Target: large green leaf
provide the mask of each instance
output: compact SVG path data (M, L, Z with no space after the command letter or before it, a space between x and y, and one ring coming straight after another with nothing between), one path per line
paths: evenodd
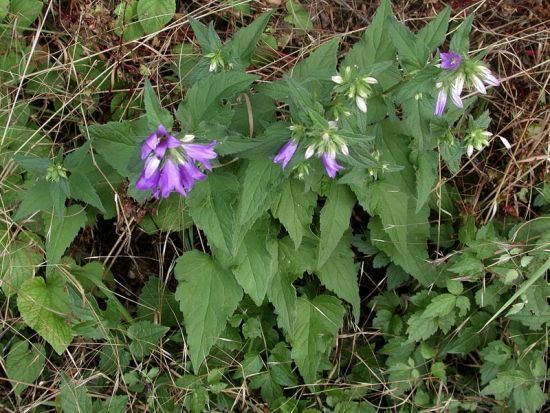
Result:
M228 42L224 45L224 49L227 48L231 50L233 58L237 60L240 65L245 68L249 65L250 59L254 52L257 44L272 14L271 12L267 12L258 17L250 24L238 30Z
M343 318L345 310L337 298L325 295L320 295L311 300L304 298L298 299L296 315L291 339L292 349L292 357L296 363L301 374L307 384L313 384L317 378L321 363L335 343L336 336L343 323Z
M337 56L339 41L336 37L321 46L313 52L305 59L300 61L292 70L292 77L299 80L325 80L330 81L331 76L335 74L337 62Z
M171 20L175 13L176 9L176 0L139 0L137 6L137 11L140 23L145 33L150 34L160 30Z
M234 267L233 271L238 282L244 290L253 300L259 306L261 305L273 278L278 269L278 243L273 230L270 226L268 220L262 220L250 230L242 242L237 259L238 264Z
M430 51L433 50L439 46L444 42L448 27L450 14L451 10L450 7L446 7L443 11L439 12L436 18L431 21L420 30L417 35L417 38L427 46Z
M273 214L285 227L296 248L300 246L304 234L309 231L309 227L313 218L313 210L318 198L315 193L311 191L306 191L303 182L296 179L287 179L282 183L280 194L272 209Z
M19 289L24 282L34 276L39 266L43 260L43 248L39 243L32 239L25 240L23 236L19 239L11 240L7 239L8 233L0 233L0 246L3 252L0 256L0 286L7 297L14 295Z
M327 261L338 244L344 233L348 228L352 210L355 203L355 198L352 192L346 185L341 185L333 182L328 193L326 202L320 213L320 235L318 261L317 266L320 267Z
M225 328L228 317L233 314L243 295L242 290L231 273L223 269L209 256L194 250L186 253L178 259L174 272L179 284L176 291L176 299L180 302L180 306L184 316L191 361L195 372L198 372L200 366Z
M61 217L52 216L51 221L45 221L46 226L45 231L48 235L46 239L46 255L49 266L53 266L58 263L67 248L78 234L81 228L85 226L87 218L86 213L83 207L79 205L72 205L66 209L65 215Z
M154 348L170 328L161 325L155 324L148 320L144 320L133 323L128 329L127 334L132 341L129 347L130 351L136 358L141 359L151 353Z
M192 127L196 127L203 121L210 119L221 109L222 99L232 97L238 93L247 91L249 87L258 77L241 72L233 71L216 74L200 80L194 84L188 92L185 100L179 107L176 115L181 122Z
M45 349L40 343L32 344L32 349L29 349L29 342L24 340L16 342L12 345L6 358L5 365L7 376L12 383L14 393L18 396L27 388L28 384L32 384L40 376L45 364Z
M189 208L191 216L196 225L206 233L209 243L215 246L228 254L231 254L238 249L235 246L235 237L236 221L233 203L239 186L237 179L233 175L220 173L210 175L208 179L198 183L190 194L189 199Z
M354 254L350 247L351 241L349 235L343 237L324 264L316 270L316 273L323 284L340 298L346 301L352 305L355 320L359 322L360 308L360 301L358 281L357 277L358 271L358 265L354 263Z
M269 300L273 305L278 316L277 319L278 325L289 335L292 333L294 320L296 316L296 311L297 297L296 290L292 284L294 277L282 271L278 271L271 280L271 283L267 293Z
M17 304L21 315L26 324L40 334L54 349L58 354L62 354L72 341L72 331L68 321L68 307L67 303L68 297L63 282L56 277L49 277L47 282L41 277L36 277L26 281L21 287L17 297Z
M161 124L169 130L172 128L173 122L172 116L168 110L163 108L162 107L159 99L155 93L150 81L147 79L145 83L144 92L144 101L149 128L153 131Z
M60 401L63 412L86 413L93 413L92 400L91 396L88 393L85 385L78 386L73 381L69 379L63 374L60 392Z

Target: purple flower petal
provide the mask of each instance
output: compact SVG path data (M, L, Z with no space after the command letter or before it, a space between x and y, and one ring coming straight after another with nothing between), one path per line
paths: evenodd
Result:
M154 133L147 138L142 146L141 151L141 159L145 159L156 147L158 144L158 139L157 135Z
M442 87L439 92L438 95L435 108L434 114L437 116L442 116L446 105L447 99L447 93L446 88Z
M446 70L454 70L458 68L460 66L462 58L459 54L452 52L442 52L441 54L440 52L441 62L441 67Z
M136 188L143 191L152 190L156 189L157 187L160 175L160 171L157 169L151 176L147 177L145 176L145 172L142 172L142 173L140 177L136 183Z
M464 77L460 75L455 80L452 85L451 92L451 99L456 106L460 108L464 107L463 106L463 103L460 95L461 95L464 84Z
M327 173L331 178L335 178L336 175L338 171L344 169L341 165L338 164L335 158L326 153L321 154L321 159L323 163Z
M215 145L216 147L216 141L214 141L208 145L196 144L183 144L183 147L187 155L192 161L196 161L201 163L206 169L210 170L212 169L211 165L210 160L214 159L218 156L214 150Z
M159 168L159 167L161 160L155 156L151 156L149 157L148 157L145 163L143 173L144 177L147 178L151 177Z
M168 134L167 130L164 125L160 124L157 129L157 134L161 136L166 136Z
M181 178L186 191L190 191L192 189L196 181L200 181L205 180L207 176L203 173L192 163L188 162L179 165L180 170Z
M280 149L277 154L273 159L274 163L281 164L283 171L294 155L299 144L293 139L286 142Z
M171 159L167 159L161 171L158 183L159 188L161 197L166 198L170 195L171 192L176 191L185 197L186 193L185 189L182 184L180 173L178 168Z

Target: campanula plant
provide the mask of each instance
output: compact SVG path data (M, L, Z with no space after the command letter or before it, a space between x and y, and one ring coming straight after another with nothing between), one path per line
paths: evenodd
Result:
M98 353L99 367L108 372L113 360L133 370L120 376L126 392L149 392L158 388L162 398L147 394L146 410L164 399L174 403L168 411L234 408L235 389L263 398L269 411L313 411L323 403L323 411L375 411L375 407L412 409L488 410L512 406L514 410L535 411L547 400L542 390L547 376L544 358L548 318L548 287L542 282L550 264L543 254L545 232L507 223L480 226L465 213L469 205L449 179L486 149L497 135L486 106L503 81L485 57L489 50L474 55L469 49L471 16L450 28L450 9L444 10L415 34L394 17L390 1L383 0L370 24L351 48L342 48L340 37L324 40L284 72L265 77L256 52L274 12L263 13L223 43L215 29L194 18L179 20L195 43L180 45L181 59L155 74L141 67L135 112L118 111L118 120L83 123L74 140L46 153L11 156L5 171L18 171L12 185L23 189L9 201L5 233L13 233L13 245L1 246L17 259L0 281L3 294L15 298L5 307L21 335L27 327L63 358L77 336L112 345ZM176 2L131 2L117 9L118 22L131 21L137 34L164 37L165 14L148 15L165 6L176 13ZM133 239L140 239L132 265L132 281L144 284L134 298L123 289L131 281L117 274L110 255L100 262L95 250L71 252L69 248L79 233L118 253L133 249ZM286 1L287 23L298 25L307 13L295 0ZM150 269L152 252L143 247L158 240L173 253L161 252L158 268ZM82 401L89 395L62 375L62 399L74 394ZM169 359L169 373L147 367L157 359ZM195 392L191 403L178 406L183 389ZM105 237L96 223L113 226L116 237ZM7 365L25 357L24 344ZM18 234L25 228L36 232L31 238ZM37 274L16 269L46 267ZM72 259L90 253L90 263ZM16 384L32 382L35 378L18 377ZM535 246L525 250L517 246L525 241ZM377 288L364 289L367 277ZM99 405L88 402L87 412ZM101 318L101 329L92 323Z

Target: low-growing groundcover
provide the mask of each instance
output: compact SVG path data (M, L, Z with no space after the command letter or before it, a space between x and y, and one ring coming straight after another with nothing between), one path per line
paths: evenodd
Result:
M524 181L520 172L511 185L496 167L484 178L496 181L497 194L484 218L472 211L483 192L467 195L469 165L478 171L481 159L513 157L518 144L493 126L504 115L502 107L489 105L493 94L507 82L490 63L491 46L469 48L474 15L452 16L446 7L416 31L396 19L390 1L383 0L355 41L338 36L313 40L314 26L307 6L296 1L222 2L218 17L204 11L213 5L161 0L58 2L0 0L1 129L0 304L2 309L0 406L3 411L124 412L280 411L284 412L541 411L547 402L550 242L550 184L544 181L544 158L532 151L526 161L533 178L513 195L525 214L497 195ZM294 44L309 40L315 45L289 64L283 63ZM541 125L521 126L531 140L542 139ZM154 66L132 61L148 53L161 61ZM287 28L295 40L276 34L277 24Z

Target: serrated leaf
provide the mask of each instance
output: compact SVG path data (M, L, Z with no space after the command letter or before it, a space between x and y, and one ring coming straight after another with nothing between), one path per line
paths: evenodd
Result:
M473 14L471 14L460 24L458 28L455 32L450 41L449 50L461 54L466 54L469 50L469 38L473 20Z
M349 236L344 236L333 251L331 255L323 265L316 272L320 280L329 290L333 292L340 298L346 301L352 305L354 318L358 323L360 312L360 301L358 281L357 276L358 270L358 266L354 261L354 254L350 247L350 241Z
M257 306L261 306L272 280L278 269L278 242L269 226L269 222L263 220L253 227L244 239L240 247L237 258L238 264L233 270L236 279L243 289L253 300Z
M5 245L0 244L4 252L0 256L0 286L6 297L10 297L16 293L24 282L35 275L39 266L43 259L42 247L38 243L31 239L24 241L17 239L9 242Z
M294 244L295 248L299 247L302 241L304 234L308 231L313 218L313 210L318 198L315 193L311 191L306 191L302 182L296 179L286 179L283 183L280 189L280 194L272 209L273 215L276 218L283 224Z
M433 298L430 303L424 311L432 317L436 317L445 316L452 312L455 307L457 297L452 294L440 294Z
M409 318L407 322L409 326L407 330L409 337L409 341L417 341L426 340L430 337L437 331L438 327L436 320L432 317L424 313L415 313Z
M54 206L54 203L52 199L52 193L51 188L54 183L49 182L42 180L37 180L34 184L23 193L21 197L21 202L13 218L16 222L31 215L39 211L51 211Z
M21 287L17 297L17 304L20 314L27 325L39 333L54 349L58 354L62 354L72 341L72 330L68 323L67 314L63 313L60 308L60 298L67 297L63 285L48 279L48 283L41 277L36 277L26 281Z
M404 25L393 18L392 18L388 24L390 36L394 45L398 52L399 59L403 67L408 71L420 69L426 65L427 61L427 48L422 43L418 41L413 33Z
M69 178L69 183L71 190L71 198L84 202L96 208L102 212L105 212L105 209L98 194L90 181L87 176L81 173L77 172L72 172Z
M137 11L141 26L146 34L150 34L161 30L174 16L176 9L176 0L138 0Z
M238 30L233 36L231 40L224 45L224 50L227 46L232 52L233 58L237 59L241 66L245 68L250 64L250 60L256 48L258 42L272 14L271 12L267 12L258 17L250 24Z
M45 349L40 343L32 344L32 349L29 349L29 342L25 340L14 343L11 347L5 361L5 366L7 377L12 383L14 393L18 396L26 389L28 384L34 383L41 373L45 364Z
M247 91L249 87L258 77L237 71L230 71L216 74L200 80L194 84L188 92L184 102L179 107L176 115L180 121L189 126L195 128L203 121L213 116L221 107L222 99L232 97L238 93Z
M59 395L61 407L64 412L87 413L93 413L92 400L91 396L88 393L85 385L76 386L76 385L73 381L69 379L63 374L61 386Z
M247 166L242 184L237 211L238 229L242 237L254 224L271 206L275 199L278 188L282 181L283 176L280 167L272 162L266 162L265 159L251 160ZM232 253L233 255L237 252L233 249ZM233 246L238 248L238 245Z
M337 56L339 40L335 38L322 45L314 51L305 59L298 62L292 70L292 77L301 81L316 80L323 80L330 81L331 76L336 74Z
M46 239L45 247L48 265L52 266L58 263L67 248L78 234L81 228L85 226L87 219L85 211L80 205L72 205L66 209L65 215L61 217L53 216L51 221L46 221L46 232L50 234Z
M320 231L319 252L317 266L320 267L327 261L338 244L344 233L348 228L352 210L355 203L355 198L349 188L345 185L340 185L336 183L332 183L328 193L326 202L320 213Z
M292 356L307 385L315 382L323 359L334 345L334 341L338 332L342 327L345 310L337 298L325 295L320 295L311 300L304 298L298 299L296 317L291 338L292 350Z
M210 257L197 251L191 251L184 254L178 259L174 272L179 284L176 291L176 298L180 303L180 307L184 315L191 361L195 372L198 372L200 366L225 328L228 317L233 314L243 295L242 290L235 280L232 274L222 268Z
M18 20L18 26L26 28L30 26L36 19L40 14L44 5L42 1L38 0L26 0L22 1L18 0L19 1L12 1L11 4L10 13L16 16Z
M279 271L273 277L269 288L267 294L269 301L274 305L278 325L284 330L287 335L291 334L296 313L297 296L295 287L292 285L293 277L290 275Z
M155 92L148 78L145 82L144 91L144 101L149 128L153 131L160 125L164 126L169 130L172 128L173 120L171 113L166 109L162 108L160 101Z
M141 359L149 355L169 329L170 328L161 325L155 324L148 320L144 320L133 323L128 329L127 332L128 337L132 340L129 347L130 351L136 358Z
M176 327L182 324L183 318L173 293L168 288L158 277L151 277L144 285L140 293L137 310L138 318L150 321L158 320L160 324L171 327Z
M451 8L447 7L439 12L436 18L431 21L418 32L417 37L420 40L427 46L430 51L433 50L439 46L444 42L448 27Z
M305 30L310 30L313 26L309 13L304 9L300 3L294 0L287 0L286 5L286 9L288 13L284 20L289 23L293 25L298 29Z
M239 185L237 180L233 175L216 173L212 175L204 181L198 183L188 197L189 209L192 218L196 225L205 232L208 238L208 242L230 255L235 250L234 246L235 242L234 233L236 226L236 219L233 204Z
M437 169L438 171L438 157L436 152L430 151L428 152L422 152L418 154L416 175L417 191L417 203L415 212L418 213L427 202L430 194L438 179Z

